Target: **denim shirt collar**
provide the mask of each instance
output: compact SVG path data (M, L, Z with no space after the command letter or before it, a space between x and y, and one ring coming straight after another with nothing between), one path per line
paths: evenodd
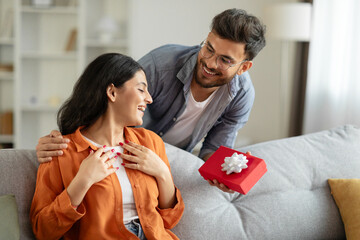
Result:
M235 96L240 87L238 81L238 76L236 75L231 82L225 85L221 86L217 92L215 97L212 102L212 104L207 107L207 109L199 120L192 135L192 138L187 146L187 150L191 150L198 141L204 136L205 132L209 131L214 122L218 119L219 115L218 113L223 111ZM187 103L187 98L189 94L191 81L192 81L196 63L197 61L198 53L192 56L186 61L184 65L176 75L179 80L184 84L183 88L185 100ZM206 130L204 132L204 126Z
M198 52L192 56L186 61L184 65L177 74L177 78L184 84L184 88L183 88L185 97L187 95L190 89L190 85L192 80L196 64L198 55L199 52Z

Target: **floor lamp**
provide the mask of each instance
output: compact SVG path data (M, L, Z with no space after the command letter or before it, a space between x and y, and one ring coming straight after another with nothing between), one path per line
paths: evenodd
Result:
M280 87L280 121L281 137L288 137L286 120L290 117L286 115L287 109L286 99L289 80L289 42L305 42L310 40L311 24L311 3L290 3L278 4L267 7L265 10L264 22L267 27L267 36L268 38L281 41L281 52L280 59L281 57L279 89Z

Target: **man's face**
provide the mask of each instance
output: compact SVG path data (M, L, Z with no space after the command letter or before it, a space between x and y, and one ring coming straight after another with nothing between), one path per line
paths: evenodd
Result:
M217 87L221 86L230 82L236 74L240 75L251 67L251 62L246 62L230 67L226 71L219 68L218 63L221 61L229 61L236 64L246 59L245 50L245 43L240 43L234 42L230 40L221 38L214 32L210 32L206 40L206 44L202 47L209 51L214 53L212 57L206 58L200 53L198 54L197 63L195 69L194 79L197 84L204 88L208 88Z

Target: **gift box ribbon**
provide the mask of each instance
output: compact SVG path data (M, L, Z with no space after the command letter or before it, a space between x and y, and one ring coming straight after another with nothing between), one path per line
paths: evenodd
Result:
M231 157L225 157L224 162L221 166L222 167L222 171L226 171L227 176L228 175L232 173L239 173L244 169L248 167L247 164L248 161L245 155L241 154L234 153Z

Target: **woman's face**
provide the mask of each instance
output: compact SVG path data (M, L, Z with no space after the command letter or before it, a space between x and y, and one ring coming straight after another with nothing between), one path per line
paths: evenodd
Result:
M114 90L115 96L113 104L114 104L113 110L115 118L116 123L124 124L124 126L137 126L142 124L143 122L142 118L147 105L152 103L152 99L147 89L147 82L145 74L141 69L136 74L121 87Z

